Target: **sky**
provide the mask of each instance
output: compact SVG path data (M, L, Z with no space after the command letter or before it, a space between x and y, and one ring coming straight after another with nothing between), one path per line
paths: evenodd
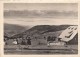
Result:
M74 19L73 20L69 19L55 19L57 20L51 19L52 20L48 19L43 20L45 19L16 19L18 20L10 19L6 19L5 18L4 23L13 24L24 26L32 26L30 27L37 25L78 25L78 20Z
M7 10L51 10L64 11L70 11L77 12L78 11L78 7L76 3L5 3L4 6L4 11ZM29 26L42 25L65 25L63 24L77 25L78 23L78 19L69 19L71 18L67 19L66 20L66 16L64 19L61 19L57 18L59 19L52 18L54 19L46 18L48 19L44 18L46 19L42 18L43 19L37 18L39 19L35 18L30 19L28 18L23 18L25 19L21 18L15 18L17 19L11 18L6 18L4 19L4 23L13 24L24 26L28 26L31 25Z
M5 3L4 6L4 10L27 10L25 9L30 10L52 10L65 11L77 11L77 9L78 11L77 6L78 8L77 3Z

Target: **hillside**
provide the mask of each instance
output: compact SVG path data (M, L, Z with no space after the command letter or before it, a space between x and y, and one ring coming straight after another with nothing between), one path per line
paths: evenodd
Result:
M32 36L30 37L37 36L38 36L49 33L50 32L54 32L64 30L71 25L58 25L60 26L52 25L53 26L47 25L38 25L36 26L35 26L27 30L22 33L17 34L12 37L13 38L21 37L28 36Z
M57 39L59 35L62 33L63 30L65 30L66 28L69 27L70 25L58 25L57 27L56 25L38 25L31 28L30 29L24 31L24 32L21 32L16 34L14 33L15 35L13 35L10 37L8 36L8 34L5 33L4 37L6 38L7 37L7 38L12 38L13 39L13 38L18 38L19 43L21 43L22 40L20 39L23 38L23 40L25 40L26 43L27 40L26 40L26 37L28 37L29 36L31 39L32 44L34 46L34 45L39 45L41 44L44 45L47 44L47 39L50 36L50 37L53 37L53 40L55 38ZM71 44L78 44L78 40L76 39L76 41L75 41L75 38L71 41L69 43L66 44L70 44L71 43ZM76 35L76 38L78 37L78 34ZM10 41L9 44L10 44ZM11 40L10 40L11 41ZM75 42L75 43L74 43Z
M12 36L16 34L21 33L29 28L27 27L25 27L17 25L11 24L6 24L5 22L4 26L4 30L5 36L7 33L8 36Z

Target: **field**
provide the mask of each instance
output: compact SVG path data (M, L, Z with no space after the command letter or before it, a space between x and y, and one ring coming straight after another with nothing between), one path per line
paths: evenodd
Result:
M24 45L19 45L21 46L17 45L8 45L4 46L4 54L8 54L6 55L10 54L14 55L12 54L20 55L18 54L23 55L30 55L28 54L32 55L30 54L34 55L32 54L37 55L35 54L43 55L46 54L44 55L48 55L52 54L50 55L55 54L78 54L78 46L77 45L73 45L61 46L49 46L49 47L45 45L34 46L30 46L28 49L28 47Z

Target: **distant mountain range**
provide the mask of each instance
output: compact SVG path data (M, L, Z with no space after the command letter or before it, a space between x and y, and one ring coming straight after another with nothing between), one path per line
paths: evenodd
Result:
M26 27L17 25L11 24L6 24L5 22L4 26L4 30L5 34L6 34L11 37L12 36L19 33L23 32L28 29L30 28L27 26Z
M52 25L38 25L36 26L35 26L29 29L22 29L22 27L19 31L18 29L15 30L19 33L13 33L16 34L11 37L12 38L20 38L26 36L33 36L31 37L36 36L38 36L50 33L53 32L51 33L64 30L71 25L58 25L60 26ZM21 29L23 31L25 32L20 32ZM13 29L12 31L14 31ZM11 31L11 30L10 29L10 31ZM5 30L5 32L6 32L6 31Z
M4 17L9 17L7 18L14 17L27 18L35 18L33 17L44 18L42 17L47 18L65 18L63 17L70 18L77 18L78 14L78 12L70 11L62 11L62 12L54 10L24 10L20 11L16 10L4 10Z

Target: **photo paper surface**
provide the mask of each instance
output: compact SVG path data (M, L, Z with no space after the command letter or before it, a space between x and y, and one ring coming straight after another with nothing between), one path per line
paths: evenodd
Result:
M4 54L7 55L53 55L58 54L56 55L60 54L64 55L65 54L78 54L78 3L4 3L3 9L4 9L3 15L4 17Z

